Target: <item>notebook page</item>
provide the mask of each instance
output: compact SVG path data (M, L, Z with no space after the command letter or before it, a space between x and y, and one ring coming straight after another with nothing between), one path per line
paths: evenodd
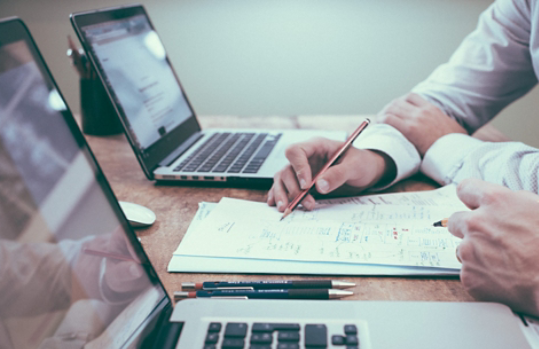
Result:
M449 216L452 212L467 209L457 198L454 186L433 191L364 196L357 198L336 199L320 201L312 212L297 210L281 222L282 213L265 204L236 199L224 198L205 219L200 222L191 235L180 244L177 253L184 255L217 257L358 263L447 268L461 268L455 256L455 249L460 240L454 237L444 228L432 228L433 222Z

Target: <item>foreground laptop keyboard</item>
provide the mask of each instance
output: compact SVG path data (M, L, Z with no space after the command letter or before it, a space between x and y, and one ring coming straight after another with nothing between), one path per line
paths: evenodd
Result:
M231 322L227 323L217 322L211 322L208 326L205 340L202 349L304 349L340 348L347 349L370 349L366 335L366 326L357 325L352 323L324 324L279 323L271 322L266 323L256 322L251 324L240 322Z
M173 170L177 172L234 173L257 173L260 168L276 144L282 134L278 134L274 136L264 133L215 133L210 137L177 166Z

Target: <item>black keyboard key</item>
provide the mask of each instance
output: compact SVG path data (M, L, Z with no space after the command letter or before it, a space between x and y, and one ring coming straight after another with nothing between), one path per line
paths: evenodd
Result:
M297 323L275 323L273 324L274 330L281 331L299 331L300 329L300 325Z
M352 334L355 335L357 334L357 329L356 325L350 324L344 326L344 333L348 335Z
M295 343L279 343L277 347L277 349L300 349L299 344Z
M300 338L300 336L299 332L295 331L279 331L278 334L278 341L281 342L299 342Z
M284 331L299 331L301 326L297 323L253 323L251 332L263 332Z
M208 328L208 332L220 332L220 331L222 327L221 323L215 322L211 322L213 323L210 323Z
M225 338L223 341L221 348L224 349L243 349L244 347L244 339L242 338Z
M216 349L216 348L215 344L208 344L204 345L203 349Z
M274 330L273 324L269 323L253 323L251 331L254 333L257 332L273 332Z
M347 335L346 338L346 344L349 345L357 345L359 344L359 340L357 336L355 335Z
M251 349L272 349L272 347L271 345L259 344L253 344L248 348Z
M247 332L247 327L248 327L246 323L228 323L226 326L224 334L225 337L239 337L243 338L246 336Z
M345 345L346 343L346 338L344 336L340 335L333 335L331 341L333 345Z
M207 344L214 344L218 342L219 338L219 334L217 333L208 333L206 337L205 342Z
M250 340L251 344L271 344L273 339L273 337L271 333L264 332L262 333L253 333Z
M310 324L305 326L305 346L308 348L327 348L327 327L322 324Z

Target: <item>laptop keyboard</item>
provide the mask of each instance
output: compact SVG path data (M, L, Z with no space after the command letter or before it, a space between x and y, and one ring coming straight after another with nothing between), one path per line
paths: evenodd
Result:
M207 349L312 349L332 348L353 349L369 349L366 324L359 324L342 322L321 324L280 323L272 322L265 323L257 322L250 324L242 322L231 322L227 323L217 322L211 322L208 326L205 339L202 348Z
M260 168L278 141L282 134L270 135L267 133L227 133L215 133L195 150L174 169L175 172L236 173L257 173Z

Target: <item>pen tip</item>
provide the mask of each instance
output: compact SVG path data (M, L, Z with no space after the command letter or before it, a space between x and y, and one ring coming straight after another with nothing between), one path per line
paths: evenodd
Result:
M329 291L328 289L329 298L332 299L345 297L350 296L354 294L352 291L336 290L330 289Z
M332 287L336 289L340 289L351 288L356 286L356 284L352 282L340 281L332 281Z
M288 207L284 212L283 215L280 220L281 221L286 217L292 212Z

